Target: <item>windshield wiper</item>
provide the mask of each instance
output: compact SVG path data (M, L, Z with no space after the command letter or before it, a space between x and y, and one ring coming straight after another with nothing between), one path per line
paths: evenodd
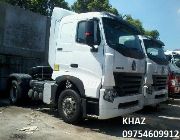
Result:
M115 43L110 43L111 45L118 46L126 48L129 48L123 44Z
M123 44L118 44L119 46L127 48L128 47Z
M142 52L140 49L136 48L127 47L126 45L117 43L110 43L110 45L117 46L122 47L120 48L125 48L130 50L139 51L137 52Z

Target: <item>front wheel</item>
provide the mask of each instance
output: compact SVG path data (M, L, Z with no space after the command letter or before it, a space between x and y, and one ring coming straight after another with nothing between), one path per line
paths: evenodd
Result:
M81 108L81 99L78 93L75 91L71 89L67 89L63 91L62 92L59 97L58 102L58 110L60 115L65 122L70 123L74 123L78 122L81 118L82 117Z

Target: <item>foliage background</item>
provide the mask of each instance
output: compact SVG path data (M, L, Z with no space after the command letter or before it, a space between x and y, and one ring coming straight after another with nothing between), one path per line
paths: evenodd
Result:
M116 8L113 8L111 4L110 5L109 0L76 0L72 6L68 6L70 5L64 0L0 0L0 2L5 2L15 6L19 6L24 9L28 9L34 12L39 13L43 15L50 16L54 7L59 7L77 12L77 13L95 11L104 11L109 12L122 17L128 22L133 25L144 35L146 35L156 39L158 39L160 35L158 31L159 30L147 30L143 27L143 23L138 19L134 19L131 15L121 15Z

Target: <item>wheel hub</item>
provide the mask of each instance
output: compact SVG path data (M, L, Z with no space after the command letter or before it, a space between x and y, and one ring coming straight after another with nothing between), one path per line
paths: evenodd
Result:
M76 103L72 97L66 97L63 101L62 105L63 111L66 116L66 117L70 117L75 113L76 109Z

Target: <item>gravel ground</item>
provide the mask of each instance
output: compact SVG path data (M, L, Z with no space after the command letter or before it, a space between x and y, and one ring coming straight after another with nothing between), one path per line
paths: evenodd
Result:
M122 124L122 119L114 119L101 121L92 119L86 120L76 125L68 124L64 122L59 118L57 113L55 110L51 109L47 106L42 104L41 105L33 103L31 105L20 107L14 106L10 106L8 100L0 100L0 140L62 140L68 140L72 139L85 140L108 140L123 139L122 134L122 130L166 130L164 129L173 130L180 130L180 98L176 99L171 99L165 103L161 104L161 106L156 110L152 108L146 108L138 112L132 114L124 117L146 117L145 124L139 125L132 125Z

